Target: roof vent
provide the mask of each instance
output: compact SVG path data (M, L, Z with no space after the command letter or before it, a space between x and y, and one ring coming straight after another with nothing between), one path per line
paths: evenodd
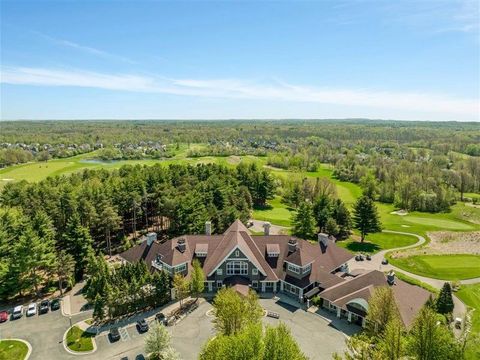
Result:
M177 242L177 248L181 253L185 252L186 248L185 238L184 240L184 238L180 238Z
M288 242L288 249L289 253L292 253L296 251L297 247L297 240L294 238L290 238Z

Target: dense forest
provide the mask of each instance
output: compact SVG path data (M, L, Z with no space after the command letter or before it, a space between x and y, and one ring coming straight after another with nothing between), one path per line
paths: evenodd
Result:
M236 167L215 165L125 166L115 170L86 170L67 176L50 177L37 183L24 181L6 183L0 195L0 298L5 299L58 286L70 278L65 269L72 268L72 282L81 279L92 255L114 253L131 246L148 230L156 230L164 238L186 233L202 233L207 220L211 221L214 231L221 232L238 218L245 222L249 219L253 207L264 207L269 199L279 194L285 204L312 219L308 224L297 222L297 233L311 238L316 228L342 238L348 237L352 228L357 228L355 216L337 196L334 184L325 178L314 180L302 177L305 171L315 172L326 165L332 169L334 178L359 184L366 198L395 205L400 209L434 212L446 211L459 199L468 200L466 193L480 193L480 125L473 123L448 123L341 120L333 121L291 121L108 121L2 122L0 159L7 154L10 164L65 156L67 150L76 153L95 151L94 155L101 159L167 158L180 151L191 157L210 155L256 155L272 168L288 169L301 175L276 179L270 170L259 165L241 162Z
M0 297L3 299L34 290L38 293L43 285L52 285L52 279L57 277L55 270L58 266L59 253L64 252L74 258L74 275L76 280L81 279L87 265L87 259L92 252L116 252L131 246L140 234L138 230L150 228L159 232L160 236L170 237L179 234L204 232L206 221L212 221L213 231L222 232L237 218L244 222L248 220L253 204L264 204L267 199L273 197L274 187L273 179L267 171L252 164L230 169L216 165L204 165L192 166L180 165L143 167L139 166L126 166L116 171L92 170L67 176L49 178L38 183L22 182L7 184L1 193L0 234Z

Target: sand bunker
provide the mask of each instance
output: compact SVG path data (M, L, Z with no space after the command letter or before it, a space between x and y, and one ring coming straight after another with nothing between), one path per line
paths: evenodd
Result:
M403 216L408 215L408 212L405 210L396 210L398 211L394 211L389 214L393 214Z

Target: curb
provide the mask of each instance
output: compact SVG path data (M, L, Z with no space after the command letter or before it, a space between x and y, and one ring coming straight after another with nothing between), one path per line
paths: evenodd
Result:
M22 339L16 338L11 338L5 339L6 338L0 340L0 341L5 340L17 341L22 343L26 345L28 349L27 353L24 359L25 360L29 359L29 356L30 358L32 352L32 348L31 344L27 341Z
M63 346L65 350L66 351L71 354L79 356L84 355L88 355L93 353L96 352L97 348L96 342L94 337L91 338L93 346L93 350L89 351L81 352L74 351L68 348L66 339L67 335L71 328L75 327L79 323L75 323L77 324L74 324L66 330L63 336L62 343Z

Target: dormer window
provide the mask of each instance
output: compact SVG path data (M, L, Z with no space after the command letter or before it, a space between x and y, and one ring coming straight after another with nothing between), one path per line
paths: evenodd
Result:
M267 256L270 257L278 257L280 253L280 248L278 244L267 244Z
M195 255L200 258L201 257L206 257L208 253L208 244L196 244L195 249Z

